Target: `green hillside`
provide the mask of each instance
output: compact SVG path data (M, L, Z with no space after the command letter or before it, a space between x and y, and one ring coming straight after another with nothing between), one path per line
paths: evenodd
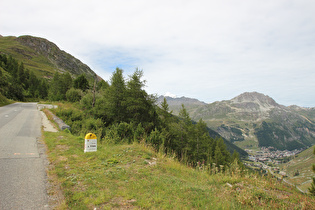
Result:
M144 143L122 144L113 145L98 140L98 152L83 153L84 138L73 136L66 132L44 132L44 139L48 147L48 154L51 165L49 173L50 183L54 183L50 191L50 196L57 199L51 199L50 205L58 209L126 209L130 208L141 209L315 209L315 199L299 192L292 186L280 182L273 178L245 172L241 173L236 165L224 173L216 173L215 169L209 170L207 166L202 165L192 168L178 162L171 153L166 156L162 153L157 153L148 145Z
M52 76L56 70L56 68L52 64L46 57L35 52L35 50L28 47L24 45L17 41L17 37L9 36L11 37L0 37L0 52L5 54L10 55L16 59L23 62L27 68L34 71L37 75L42 76L52 77Z
M293 159L285 164L281 165L281 170L285 171L287 176L286 180L294 185L297 185L301 190L306 191L311 185L312 179L310 178L315 177L314 171L313 173L312 168L312 166L315 162L315 157L313 153L314 149L315 146L313 146L304 151L299 154Z
M28 36L19 36L21 37L8 36L6 37L0 36L0 54L5 54L19 60L19 62L23 62L26 68L34 72L38 76L51 78L56 71L61 73L68 72L73 75L79 75L83 73L89 78L94 78L95 74L89 67L71 55L59 49L59 47L53 43L45 39L36 37Z

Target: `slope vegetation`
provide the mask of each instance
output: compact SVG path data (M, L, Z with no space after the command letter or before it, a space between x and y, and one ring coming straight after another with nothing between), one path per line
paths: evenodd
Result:
M21 62L23 62L26 68L33 71L36 75L40 76L51 77L57 71L62 73L67 71L73 75L77 75L84 74L89 78L94 78L95 74L88 66L84 64L79 60L64 51L60 50L57 45L43 38L28 36L13 37L13 36L4 37L0 36L0 53L8 55L13 57Z
M314 149L315 146L313 146L304 151L299 154L293 159L286 163L281 165L281 170L285 171L287 176L286 180L290 183L294 185L296 185L303 191L307 191L308 189L311 185L312 181L312 177L314 177L315 175L312 170L312 164L315 163L315 158L313 153Z

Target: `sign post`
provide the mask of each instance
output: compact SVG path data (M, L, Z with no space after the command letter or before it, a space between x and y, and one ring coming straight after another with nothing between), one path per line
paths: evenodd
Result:
M96 135L92 133L87 133L89 134L86 134L85 138L84 153L87 152L93 152L97 151L97 139Z

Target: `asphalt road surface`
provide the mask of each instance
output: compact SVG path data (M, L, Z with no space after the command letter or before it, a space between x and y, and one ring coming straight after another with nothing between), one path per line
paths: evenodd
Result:
M49 209L48 202L48 198L46 188L46 176L44 162L42 155L40 155L38 147L38 141L41 135L41 118L40 113L37 109L36 103L16 103L4 107L0 107L0 210L13 209Z

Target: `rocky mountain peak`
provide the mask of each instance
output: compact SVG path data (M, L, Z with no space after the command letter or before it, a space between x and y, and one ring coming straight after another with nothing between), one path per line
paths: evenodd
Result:
M281 106L279 104L275 102L275 100L268 96L261 93L255 92L245 92L236 97L231 100L234 103L255 103L261 105L259 106L268 107L277 107Z

